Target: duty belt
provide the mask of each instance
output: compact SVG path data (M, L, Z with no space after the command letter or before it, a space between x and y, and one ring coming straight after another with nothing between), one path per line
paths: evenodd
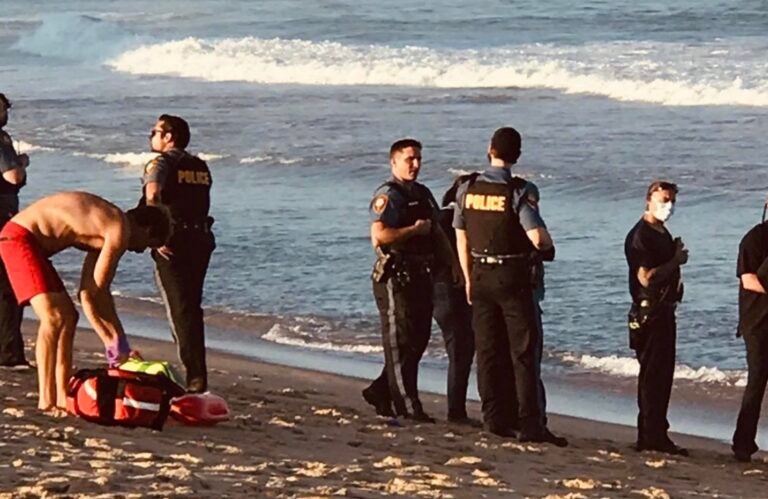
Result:
M472 255L473 261L484 264L495 265L501 265L515 261L526 260L529 258L529 254L501 255L490 255L478 254L473 252Z
M197 222L186 222L182 221L180 222L174 222L173 227L174 231L187 230L195 230L200 231L206 233L210 232L210 225L207 221Z

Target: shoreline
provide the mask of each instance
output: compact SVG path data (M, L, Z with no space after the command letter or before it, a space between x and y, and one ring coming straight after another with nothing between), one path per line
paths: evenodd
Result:
M261 338L280 318L267 315L242 315L206 310L206 340L209 348L223 352L236 353L258 361L364 379L372 379L378 376L383 362L381 354L365 354L309 348L272 342ZM547 394L549 413L588 419L596 421L634 426L636 422L636 377L611 376L596 372L572 371L559 368L549 369L545 366L543 373ZM739 407L743 388L675 379L669 415L672 431L724 441L730 441ZM148 301L122 297L115 297L126 328L130 335L167 341L171 339L164 310L161 305ZM446 393L446 366L426 356L420 365L419 386L422 392L442 395ZM758 445L768 449L768 419L760 422L764 437L758 436ZM469 399L479 401L473 371L468 394Z
M169 420L163 432L98 426L76 418L53 419L36 411L36 378L34 372L4 371L1 384L3 407L0 411L1 498L64 494L76 497L107 497L106 492L127 497L306 497L341 496L366 498L393 495L428 497L673 497L684 494L754 497L763 494L768 475L762 455L750 464L735 463L726 444L711 439L674 434L676 441L692 450L689 459L649 452L639 453L629 448L636 434L632 427L558 415L549 417L552 430L569 438L570 447L563 449L544 444L522 444L472 428L445 423L445 396L424 393L425 409L439 418L437 425L394 422L377 417L360 396L363 379L268 363L213 350L208 354L212 390L228 400L233 420L211 428L185 427ZM82 368L103 362L102 348L94 332L79 328L75 343L75 363ZM176 362L174 346L169 342L137 337L132 341L145 358ZM29 346L36 325L25 320L24 335ZM471 417L479 418L479 403L467 404Z

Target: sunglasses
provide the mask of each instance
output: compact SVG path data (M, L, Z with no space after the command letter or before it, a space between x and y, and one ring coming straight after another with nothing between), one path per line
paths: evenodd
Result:
M150 140L151 139L157 134L162 134L166 133L164 130L152 129L149 135Z

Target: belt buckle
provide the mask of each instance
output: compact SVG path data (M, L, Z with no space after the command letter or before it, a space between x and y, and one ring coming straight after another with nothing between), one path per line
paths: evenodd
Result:
M496 257L492 256L486 256L485 259L485 263L494 265L499 264L503 261L502 260Z

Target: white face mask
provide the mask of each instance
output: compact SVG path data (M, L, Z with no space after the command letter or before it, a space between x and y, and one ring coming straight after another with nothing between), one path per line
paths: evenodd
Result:
M670 201L663 203L655 202L655 207L652 212L652 215L658 220L663 223L667 221L674 213L674 204Z

